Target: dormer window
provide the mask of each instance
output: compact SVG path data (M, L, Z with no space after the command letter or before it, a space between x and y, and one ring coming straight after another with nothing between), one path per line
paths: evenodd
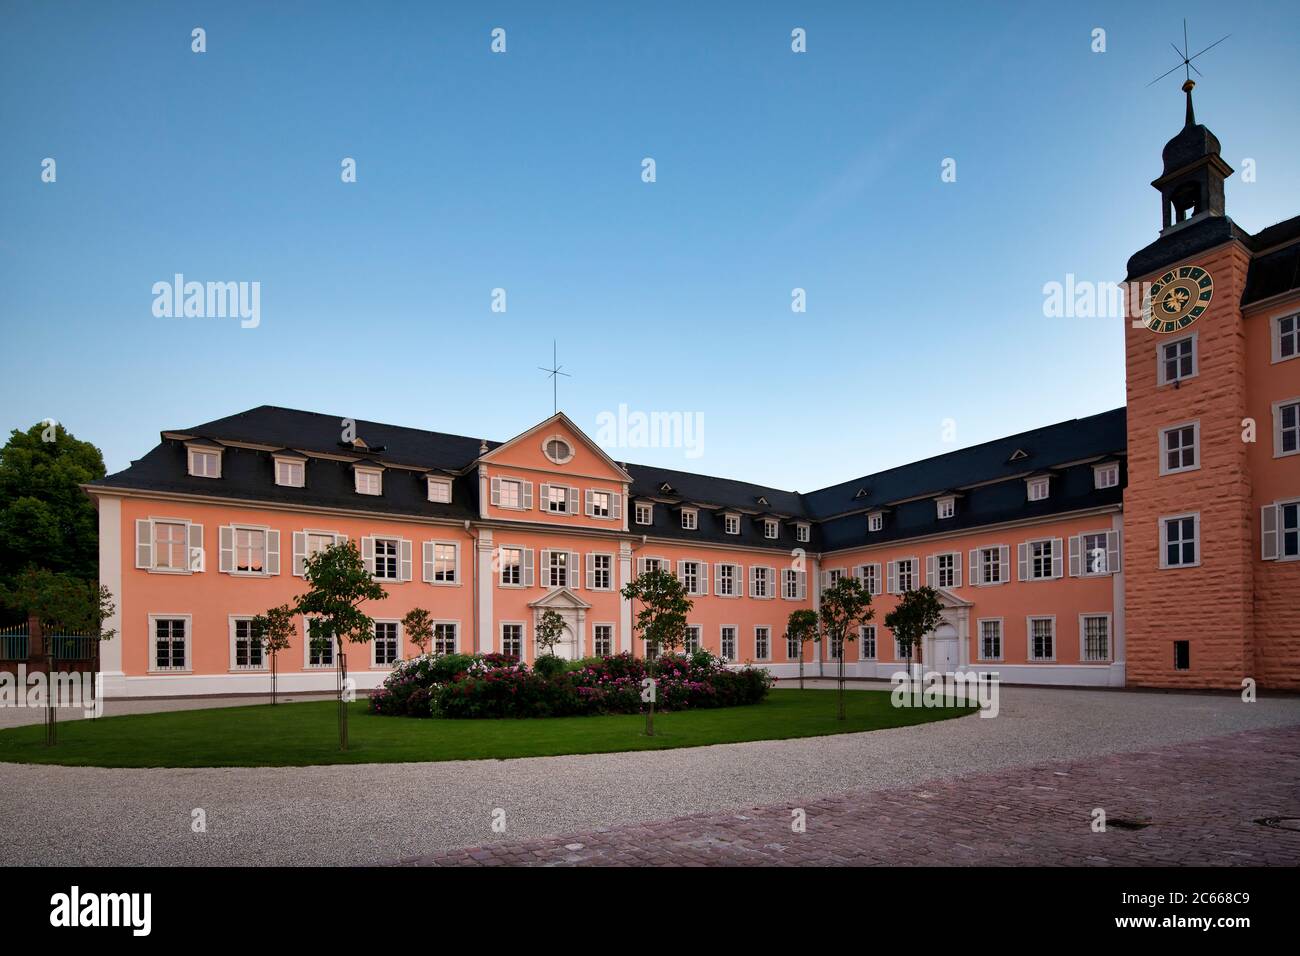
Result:
M764 534L765 538L774 540L778 538L779 532L779 522L775 519L764 519L763 523L764 527Z
M1094 484L1096 489L1100 490L1115 487L1119 484L1119 466L1117 461L1094 465Z
M651 525L653 522L653 505L646 503L638 503L635 507L635 512L636 524L641 525Z
M735 514L728 514L724 516L724 530L726 534L733 535L739 535L741 530L740 516Z
M798 542L805 543L810 542L810 525L806 523L798 523L796 526L796 537Z
M429 502L448 504L452 502L452 483L450 479L430 476L427 480L427 493Z
M681 513L681 527L686 530L696 530L698 526L698 512L694 509L683 509Z
M574 457L573 447L565 440L558 437L550 437L543 444L543 449L546 456L552 463L559 465L566 464Z
M882 530L883 526L883 513L876 511L868 514L868 531L875 532Z
M374 468L365 468L357 467L355 471L355 490L357 494L376 496L382 495L382 470Z
M937 499L936 505L937 511L937 518L941 520L951 518L955 515L955 498L950 496Z
M221 478L221 449L209 447L195 447L191 446L188 450L188 474L191 476L207 478Z
M1050 481L1049 477L1044 476L1027 479L1027 496L1029 501L1033 502L1048 499L1050 491Z
M305 462L296 458L289 458L275 457L275 482L277 486L302 488L305 484Z

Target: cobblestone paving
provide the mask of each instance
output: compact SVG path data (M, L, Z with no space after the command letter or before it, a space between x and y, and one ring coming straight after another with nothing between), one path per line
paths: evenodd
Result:
M1297 818L1282 825L1300 828L1300 727L1246 732L1153 750L1001 770L894 789L852 792L795 804L770 805L733 813L689 815L646 824L626 825L544 839L503 843L402 860L407 865L681 865L1162 865L1300 865L1300 830L1269 828L1253 821L1268 817ZM1109 824L1105 833L1092 832L1093 809L1104 809ZM792 811L797 806L806 812L806 832L792 832ZM1125 829L1124 822L1148 826Z

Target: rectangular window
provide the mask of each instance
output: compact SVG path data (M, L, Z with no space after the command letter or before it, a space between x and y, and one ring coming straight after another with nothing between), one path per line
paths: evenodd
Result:
M719 596L732 597L737 596L737 579L740 566L731 564L717 564L717 580L716 591Z
M640 559L641 571L642 574L661 570L664 566L663 559L656 557L647 557Z
M651 525L653 520L653 507L649 504L637 504L635 511L637 525Z
M804 572L791 569L783 569L782 575L783 579L783 598L793 600L800 600L805 597L804 578Z
M810 542L810 526L806 524L798 524L796 527L796 537L798 542L805 543Z
M559 514L566 514L570 512L569 505L568 488L564 486L548 485L546 492L547 509L550 513Z
M1281 558L1293 558L1300 557L1300 502L1288 502L1277 505L1279 536L1279 550Z
M334 666L334 642L332 638L325 639L311 636L309 626L305 621L304 632L308 650L308 657L307 666L324 668Z
M842 637L834 634L829 642L829 648L830 660L838 662L843 655L844 645Z
M917 582L917 560L912 558L904 558L891 562L893 585L890 589L890 593L899 594L915 589Z
M979 659L985 661L1000 661L1003 657L1003 623L1001 619L988 619L979 621Z
M692 596L701 594L701 567L699 563L694 561L683 561L680 566L682 571L682 583L687 593Z
M187 618L169 618L159 617L153 619L153 671L179 671L188 669L188 632L189 622Z
M605 591L612 590L613 586L612 569L612 555L608 554L591 553L588 558L591 569L591 573L588 586L592 589Z
M1083 615L1080 626L1082 644L1081 657L1084 662L1107 662L1111 659L1110 640L1110 615Z
M764 519L764 526L765 538L770 539L777 539L779 534L779 525L776 520L768 519Z
M276 461L275 465L276 485L290 487L305 487L305 462L281 459Z
M522 573L523 561L521 548L499 548L501 582L502 586L521 586L523 582Z
M857 570L857 574L869 594L874 597L881 593L880 584L880 567L878 563L862 565Z
M1160 474L1165 475L1198 468L1199 423L1191 422L1161 430L1161 461Z
M770 569L766 567L755 566L751 568L751 598L766 598L771 597L771 590Z
M220 478L220 452L190 448L189 453L189 474L196 477L213 478Z
M736 648L736 635L737 629L733 626L721 626L720 656L727 661L734 661L737 655Z
M956 586L956 555L952 553L944 553L936 556L935 561L936 578L937 586L941 588L951 588Z
M569 551L548 551L547 556L547 562L544 572L547 587L568 587Z
M502 478L499 483L499 506L504 508L521 509L523 505L522 483L518 480Z
M950 497L938 499L936 504L937 508L937 518L944 519L952 518L955 514L955 499Z
M1162 558L1162 567L1169 568L1195 566L1199 564L1198 528L1199 524L1199 516L1194 514L1161 518Z
M1096 489L1101 490L1116 487L1119 483L1119 468L1118 463L1108 463L1103 465L1094 466L1094 485Z
M1029 659L1035 661L1050 661L1055 659L1054 635L1055 619L1051 617L1030 617L1029 622Z
M685 630L684 645L684 652L687 654L692 654L700 648L701 634L701 627L698 625L688 625Z
M1276 403L1273 408L1274 420L1274 457L1279 457L1300 454L1300 399Z
M359 494L374 496L379 496L382 492L382 473L378 471L358 468L355 472L355 491Z
M868 515L868 530L874 532L882 530L883 524L883 513L873 513Z
M1028 499L1030 502L1044 500L1049 497L1050 491L1050 479L1047 477L1038 477L1027 480L1027 493Z
M732 535L740 535L740 519L738 515L733 515L729 514L724 516L724 523L725 533Z
M398 661L398 622L392 621L375 621L374 626L374 636L372 644L373 666L380 667L390 667Z
M693 510L683 510L681 513L681 525L684 530L696 530L698 525L698 513Z
M233 568L235 573L262 574L266 572L266 531L262 529L235 527L233 531L233 543L234 547Z
M452 483L448 480L429 478L427 490L428 492L428 499L430 502L446 504L451 503L452 499Z
M1174 341L1162 343L1160 347L1160 359L1158 384L1165 385L1176 383L1193 377L1197 374L1196 337L1195 334Z
M1174 641L1174 670L1190 670L1190 642L1186 640Z
M593 630L593 653L597 656L606 657L612 655L612 642L613 626L609 624L595 624Z
M1109 548L1108 543L1109 537L1106 532L1101 532L1080 535L1081 558L1084 575L1100 575L1110 573L1108 556Z
M844 577L844 570L839 568L835 569L831 569L827 571L827 587L833 587Z
M1007 578L1007 570L1003 565L1002 546L991 547L979 549L980 582L985 585L994 585L1004 582Z
M433 582L441 584L455 584L458 576L458 547L454 544L441 543L435 542L433 546Z
M860 629L861 648L860 652L862 660L875 660L877 657L877 638L875 625L862 625Z
M1274 340L1275 362L1300 356L1300 313L1291 315L1275 319L1276 334Z
M232 621L232 661L233 669L242 670L259 670L265 668L264 646L260 637L254 636L252 618L237 618Z
M611 497L611 493L606 491L590 491L591 508L590 513L591 517L607 518L611 517L612 512Z
M400 544L397 539L385 538L373 538L374 554L374 567L373 576L379 580L399 580L399 562Z
M791 637L787 635L786 639L787 647L787 658L790 660L798 661L802 653L801 640Z
M763 626L755 627L755 660L765 660L769 658L770 650L770 628Z
M523 642L523 625L518 623L503 623L502 628L502 653L517 659L521 659Z
M1036 580L1048 579L1053 577L1054 550L1052 538L1029 542L1029 580Z
M159 570L182 571L189 571L188 524L183 522L154 521L153 526L154 539L153 544L154 568Z
M434 624L433 633L432 652L436 655L442 656L456 653L457 645L457 624L453 622L439 622Z

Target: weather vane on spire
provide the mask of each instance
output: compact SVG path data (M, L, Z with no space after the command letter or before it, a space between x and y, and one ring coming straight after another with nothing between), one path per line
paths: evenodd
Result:
M562 371L562 366L558 366L557 355L557 346L555 340L553 340L553 360L551 368L539 367L540 370L548 373L548 377L552 380L553 386L553 414L558 412L558 376L571 377L570 374Z
M1192 61L1228 38L1232 34L1226 35L1193 55L1188 55L1189 48L1186 19L1184 17L1184 46L1181 50L1171 41L1171 46L1180 58L1180 63L1164 73L1147 85L1148 87L1176 71L1180 67L1185 70L1185 82L1182 89L1189 94L1195 83L1190 78L1190 73L1194 71L1200 76L1204 76L1195 66Z

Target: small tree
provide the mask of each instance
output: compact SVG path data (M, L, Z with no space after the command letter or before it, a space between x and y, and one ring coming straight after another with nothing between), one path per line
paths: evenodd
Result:
M425 609L417 607L412 609L402 618L401 623L407 637L422 655L426 652L426 647L432 638L433 630L432 618L429 612Z
M347 540L324 549L307 558L304 564L304 576L310 589L295 600L294 612L308 618L308 636L314 650L332 646L335 651L340 750L346 750L348 745L346 688L347 678L345 642L364 643L372 640L373 620L360 609L362 602L386 598L386 590L375 581L354 542Z
M270 659L271 693L273 706L278 703L278 653L289 648L291 640L296 634L293 608L286 604L267 610L264 614L254 617L251 626L254 639L260 640L264 649Z
M804 649L807 644L817 639L818 616L816 612L810 609L800 609L791 612L788 618L785 636L787 641L796 640L799 644L799 682L800 690L804 689Z
M685 588L675 575L661 568L644 572L624 587L620 595L631 601L640 601L642 606L635 616L634 627L645 645L648 679L648 701L646 736L654 736L653 722L655 695L655 682L653 676L653 659L661 649L671 651L684 644L687 617L694 604L686 595Z
M919 644L924 635L934 630L942 621L942 606L935 588L924 586L904 593L895 608L886 615L885 624L891 630L900 648L905 648L909 683L913 680L912 668L913 647Z
M28 568L19 574L0 596L0 602L36 621L42 631L46 669L46 744L52 746L57 742L56 686L53 677L53 639L60 630L91 638L95 643L95 672L98 673L99 643L113 638L117 631L103 628L103 623L115 613L115 606L108 588L76 577L71 574L38 568Z
M838 647L838 720L846 720L845 702L844 653L847 643L856 639L858 628L874 618L869 590L857 577L844 575L822 593L820 607L821 634L818 639L829 641L833 653Z
M560 642L566 626L563 618L556 610L548 608L543 613L537 625L535 633L535 643L541 653L547 656L554 656L554 648Z

